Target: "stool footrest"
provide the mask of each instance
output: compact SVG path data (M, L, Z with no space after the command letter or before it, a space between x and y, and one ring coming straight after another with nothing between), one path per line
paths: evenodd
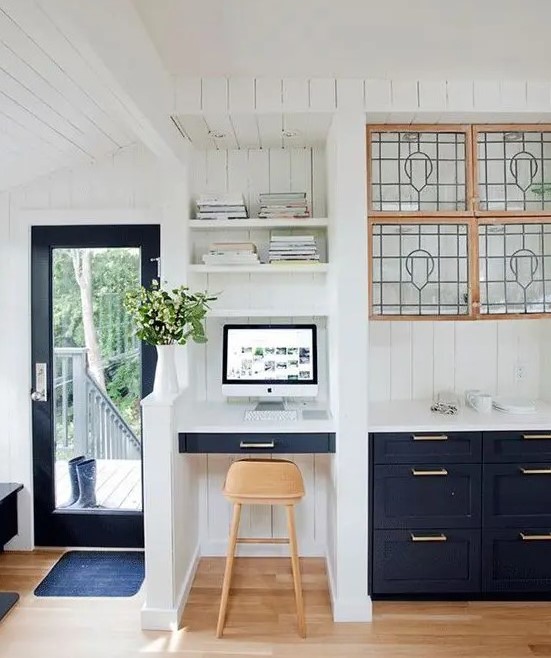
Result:
M289 544L289 538L237 538L237 543L246 544Z

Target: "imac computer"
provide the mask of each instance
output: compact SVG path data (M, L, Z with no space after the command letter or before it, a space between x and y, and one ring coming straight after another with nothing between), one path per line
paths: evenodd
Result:
M283 399L293 397L316 397L318 392L316 324L258 324L236 325L224 325L223 334L223 364L222 391L224 395L231 397L258 397L260 401L256 408L256 412L285 410Z

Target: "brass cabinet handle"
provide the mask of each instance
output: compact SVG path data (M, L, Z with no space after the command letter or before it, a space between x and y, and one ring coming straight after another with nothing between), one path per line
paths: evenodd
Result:
M538 439L547 440L551 439L551 434L525 434L521 437L525 440L532 440L532 439L536 440Z
M275 446L274 441L268 442L252 442L252 443L241 441L240 444L240 449L257 448L274 448Z
M545 534L527 534L520 531L520 538L524 541L551 541L551 533Z
M411 471L412 475L417 476L448 476L448 470L444 468L439 469L427 470L412 468Z
M447 541L447 537L445 534L441 533L437 535L416 535L411 532L411 542L443 542Z
M529 475L551 475L551 467L545 468L528 468L520 467L519 471L520 470L522 474Z
M418 435L413 435L412 437L414 441L444 441L448 440L449 436L441 434L443 435L426 435L422 436Z

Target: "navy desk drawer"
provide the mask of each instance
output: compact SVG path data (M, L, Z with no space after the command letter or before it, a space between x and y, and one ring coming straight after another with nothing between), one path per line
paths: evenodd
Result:
M266 433L179 433L179 451L187 453L245 453L285 453L289 454L310 453L326 453L335 452L335 433Z
M481 461L481 432L413 432L411 433L377 433L372 435L374 443L374 460L376 464L435 463L475 463Z
M504 528L516 528L524 525L528 527L538 527L551 526L551 463L530 463L522 462L518 464L484 464L484 472L483 517L485 527Z
M480 530L463 530L433 529L412 530L374 531L373 594L419 594L473 592L480 590Z
M536 529L524 528L519 529L484 531L483 536L483 579L482 586L484 592L501 593L505 592L514 593L547 593L551 592L551 525L544 529Z
M411 466L374 466L374 528L429 528L438 526L462 528L480 526L481 498L481 465L461 464Z
M490 463L499 463L516 462L520 460L541 461L551 461L551 430L545 431L505 432L484 432L483 451L484 461Z

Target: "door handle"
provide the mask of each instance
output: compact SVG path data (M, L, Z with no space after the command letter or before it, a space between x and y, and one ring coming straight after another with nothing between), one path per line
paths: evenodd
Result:
M445 534L441 533L437 535L418 535L411 533L411 542L443 542L447 541L447 537Z
M449 436L442 434L440 435L412 435L413 440L416 441L444 441L448 440Z
M47 363L35 363L35 390L31 394L31 400L37 402L46 402L48 398L47 397Z
M520 538L524 541L551 541L551 533L545 534L533 534L533 535L520 532Z
M525 440L547 440L551 439L551 434L525 434L521 437Z
M241 441L239 447L242 449L246 449L251 448L249 449L262 448L267 449L275 447L275 441L267 442L249 442Z
M413 468L412 467L411 472L413 476L448 476L448 470L444 468L439 469L425 470Z
M529 475L551 475L551 469L550 467L546 468L532 468L534 469L521 467L520 466L520 470L522 474Z

